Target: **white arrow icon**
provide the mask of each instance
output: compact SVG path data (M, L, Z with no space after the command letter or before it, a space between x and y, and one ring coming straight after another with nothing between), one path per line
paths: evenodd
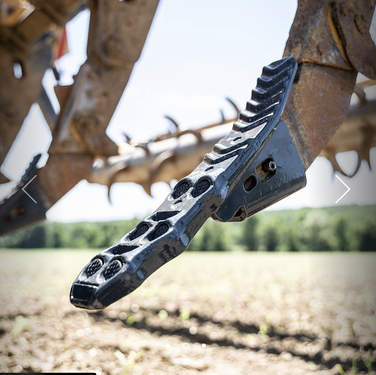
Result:
M334 203L337 204L351 189L343 182L345 181L342 181L336 174L335 176L338 180L342 182L342 183L347 189L347 191Z
M26 192L25 189L37 176L35 175L22 189L23 192L35 203L37 203L37 201L32 198L31 195Z

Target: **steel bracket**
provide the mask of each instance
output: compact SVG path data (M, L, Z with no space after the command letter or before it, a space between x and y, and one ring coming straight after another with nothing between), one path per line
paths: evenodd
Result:
M270 139L261 150L237 184L222 204L216 213L212 215L213 219L223 222L241 221L270 206L306 186L306 179L305 170L287 126L284 122L280 122L276 128Z

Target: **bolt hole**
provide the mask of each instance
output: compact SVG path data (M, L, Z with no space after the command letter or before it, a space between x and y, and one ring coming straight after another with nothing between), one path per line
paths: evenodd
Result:
M215 169L214 168L213 166L212 166L207 168L206 167L205 172Z
M176 199L180 197L184 194L189 190L191 185L189 181L185 180L182 180L176 185L172 193L171 194L174 199Z
M276 163L272 160L267 163L267 167L265 172L267 171L274 172L277 168Z
M158 238L167 232L169 228L168 224L164 223L160 225L159 225L155 231L152 236L153 241L154 240Z
M243 137L237 137L233 139L233 142L235 142L241 139Z
M20 62L19 61L15 61L13 64L13 74L16 79L20 79L23 78L24 74L24 70Z
M141 236L146 233L149 229L149 226L145 223L143 223L139 225L130 233L129 237L131 241Z
M254 175L250 175L244 182L244 189L246 192L250 192L257 184L257 180L255 176Z
M160 211L153 215L151 218L154 221L160 221L165 220L178 214L181 211Z
M116 259L111 262L110 263L106 269L104 273L104 278L107 280L111 278L117 273L119 272L122 267L122 263L120 260Z
M14 217L18 217L24 215L26 211L24 206L20 205L21 206L15 207L15 208L11 210L11 215Z
M245 220L247 217L246 211L245 211L244 207L240 207L236 213L235 214L231 221L238 222Z
M119 244L119 245L113 247L109 249L110 252L115 255L123 254L131 251L138 248L138 246L134 246L130 245Z
M201 195L208 190L211 184L210 180L206 179L201 179L203 180L198 181L194 187L193 191L192 192L192 197L196 198L197 197Z
M265 182L276 174L277 166L273 159L272 158L268 158L262 162L256 169L256 172L261 183Z
M12 217L9 215L5 215L7 216L4 216L2 220L3 222L7 222L11 221Z
M89 278L90 277L96 273L102 266L103 264L103 260L99 258L96 258L90 263L86 270L86 274Z

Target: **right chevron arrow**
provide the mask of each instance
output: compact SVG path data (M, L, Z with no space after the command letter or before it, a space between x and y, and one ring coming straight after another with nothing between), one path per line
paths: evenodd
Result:
M350 187L346 185L344 181L342 181L338 175L335 175L335 176L347 189L347 191L334 203L336 204L351 190Z

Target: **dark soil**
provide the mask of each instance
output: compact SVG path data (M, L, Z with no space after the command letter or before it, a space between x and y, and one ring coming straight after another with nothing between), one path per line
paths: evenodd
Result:
M223 254L203 253L186 253L164 267L146 281L137 291L102 311L84 311L71 306L68 298L70 285L79 271L96 252L89 251L0 251L1 292L0 298L0 372L94 371L98 374L216 374L220 375L273 374L340 374L339 366L349 374L375 374L376 344L376 254L347 254L227 253Z

